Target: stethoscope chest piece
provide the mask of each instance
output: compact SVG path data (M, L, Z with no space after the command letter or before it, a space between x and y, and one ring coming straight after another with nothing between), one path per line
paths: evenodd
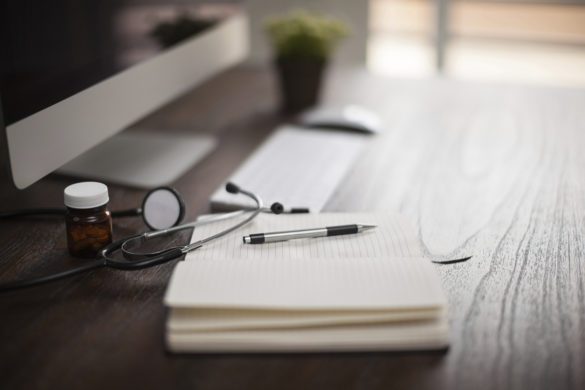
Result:
M182 221L185 214L185 207L184 202L177 191L170 187L158 187L146 194L142 204L142 214L145 224L152 230L163 230L177 225Z

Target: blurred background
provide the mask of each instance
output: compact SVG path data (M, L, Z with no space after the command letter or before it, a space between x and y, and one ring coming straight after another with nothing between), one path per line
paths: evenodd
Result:
M441 73L452 78L577 86L585 86L585 0L317 0L288 1L284 0L247 0L242 2L250 12L252 23L252 61L266 60L265 38L258 26L267 15L283 13L291 9L302 8L320 12L346 20L351 25L352 36L344 42L336 58L338 62L364 62L370 70L376 73L400 77L427 77Z
M183 10L196 7L202 15L215 16L231 9L246 8L251 19L251 63L264 63L271 59L263 24L267 17L301 9L317 12L343 20L351 26L351 36L345 40L334 56L337 63L365 64L373 72L392 76L421 78L441 74L454 78L577 86L585 86L585 0L295 0L171 0L168 7ZM148 0L124 0L131 8L149 10L160 6L160 1ZM124 26L133 25L126 19Z
M441 70L447 75L458 78L492 80L504 80L569 85L585 85L585 0L452 0L370 0L368 52L368 65L374 72L416 77L430 75ZM442 41L436 38L442 26L445 35ZM443 51L443 61L437 58L439 49ZM446 15L442 16L439 9L442 4Z

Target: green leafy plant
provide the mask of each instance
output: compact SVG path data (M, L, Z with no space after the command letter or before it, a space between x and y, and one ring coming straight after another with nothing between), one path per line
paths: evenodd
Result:
M344 23L336 19L326 17L304 11L296 11L285 16L268 18L265 24L265 27L270 39L273 48L278 59L325 60L329 58L333 49L338 42L348 34L348 28Z

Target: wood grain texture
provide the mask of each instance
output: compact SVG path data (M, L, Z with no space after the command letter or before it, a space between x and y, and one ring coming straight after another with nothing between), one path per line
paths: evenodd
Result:
M360 100L383 113L389 131L374 142L329 205L331 210L399 210L416 224L421 245L430 258L450 258L473 255L473 259L466 263L438 267L449 295L453 344L445 363L450 385L465 388L583 388L585 384L585 267L584 250L585 183L584 179L585 113L585 91L521 86L460 83L444 80L421 82L396 81L383 83L369 79L360 81ZM332 87L331 100L338 95Z
M161 300L174 264L133 272L100 269L55 283L23 291L0 294L0 385L5 389L64 388L282 388L286 389L401 388L522 389L585 388L585 262L584 255L585 213L585 90L512 85L479 84L441 80L412 81L377 78L357 70L341 70L331 73L323 100L334 105L353 101L377 110L383 117L388 132L370 139L368 147L326 207L330 210L400 210L416 227L421 246L430 259L474 255L468 263L437 265L450 301L451 347L447 353L401 353L266 355L170 355L165 352L163 338L166 313ZM137 124L137 127L212 133L220 139L219 148L174 184L188 199L187 219L208 210L207 198L278 124L291 119L278 114L274 77L265 70L241 67L221 75ZM0 222L0 281L66 267L79 261L68 256L62 245L63 222L48 217ZM0 198L5 208L62 205L62 189L74 180L52 176L19 193L1 185ZM136 206L145 192L111 185L111 209ZM118 237L143 229L138 219L121 219L114 226ZM189 239L187 232L174 241Z

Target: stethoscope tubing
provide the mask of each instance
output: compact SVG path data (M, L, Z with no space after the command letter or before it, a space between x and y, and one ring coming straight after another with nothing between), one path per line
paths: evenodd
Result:
M117 242L109 245L101 251L102 257L108 260L113 264L123 263L109 257L109 254L120 248L127 259L135 260L136 264L141 262L145 258L150 258L163 254L167 250L147 253L138 253L133 251L128 248L128 244L138 240L141 241L168 234L185 229L199 226L232 218L249 212L250 214L246 219L234 225L215 234L182 247L176 247L181 249L181 254L175 254L177 257L194 250L211 241L219 238L228 234L253 220L260 212L264 211L263 200L255 194L239 188L239 192L253 199L256 203L256 207L252 209L239 210L218 215L206 217L203 219L166 229L155 231L147 232L128 237Z
M103 261L96 259L79 266L72 268L66 270L58 273L36 278L22 280L0 284L0 292L19 289L36 285L44 284L53 281L59 280L64 278L70 276L94 269L104 266Z
M103 267L125 270L139 270L168 262L200 247L209 242L226 235L250 222L261 212L271 210L264 208L262 199L255 194L228 183L226 189L232 193L242 193L255 201L256 207L203 218L197 221L158 231L136 234L116 241L101 249L94 260L90 260L79 266L50 275L0 284L0 292L4 291L13 290L46 283L87 271ZM210 236L184 246L177 246L154 252L139 254L138 260L130 261L117 260L111 256L115 251L122 249L125 244L137 239L151 238L156 236L168 234L173 232L243 215L247 212L251 213L245 219L230 227ZM36 209L32 210L21 210L0 214L5 218L15 216L38 214L65 214L65 209ZM140 215L141 209L124 211L122 216Z

